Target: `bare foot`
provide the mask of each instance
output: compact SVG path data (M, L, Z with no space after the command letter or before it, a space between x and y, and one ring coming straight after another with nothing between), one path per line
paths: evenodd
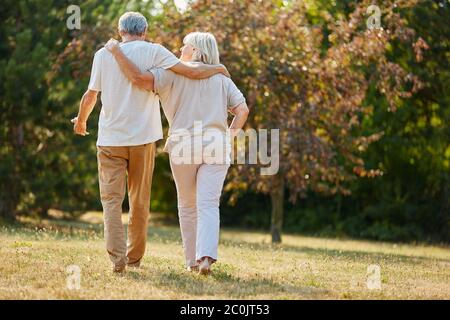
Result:
M211 271L211 269L212 259L208 257L203 257L201 263L200 261L199 270L199 274L202 275L209 275Z

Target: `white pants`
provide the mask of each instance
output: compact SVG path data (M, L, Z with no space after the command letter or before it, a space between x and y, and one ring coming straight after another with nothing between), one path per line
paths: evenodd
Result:
M195 266L202 257L211 257L214 261L218 259L217 248L218 250L220 220L219 213L219 203L224 181L230 164L177 164L171 159L170 163L177 190L178 210L182 239L186 262L186 266Z

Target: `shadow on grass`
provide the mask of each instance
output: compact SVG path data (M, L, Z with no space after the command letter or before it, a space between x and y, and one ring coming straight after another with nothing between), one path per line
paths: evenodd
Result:
M269 243L260 243L250 242L243 240L233 240L228 239L224 240L220 240L220 245L229 246L239 248L243 248L260 251L269 251L292 252L325 257L345 259L372 261L395 260L398 262L413 264L420 264L426 261L436 261L450 263L450 259L418 256L412 256L394 253L372 252L353 250L318 248L303 246L300 244L297 246L284 244L276 245ZM176 227L164 227L162 228L150 228L148 234L150 241L160 241L166 243L174 242L181 243L181 238L179 229Z
M181 272L177 269L160 269L150 274L137 271L128 271L124 276L129 279L140 283L144 282L148 282L162 290L167 291L181 292L187 295L194 296L205 296L209 295L212 297L221 296L225 296L232 299L238 299L256 297L261 295L274 296L282 298L315 299L322 297L329 291L319 287L296 286L289 284L282 284L269 279L258 276L244 279L236 276L237 272L233 272L228 265L218 264L210 276L206 277L191 273L187 271Z
M398 262L413 264L420 264L426 261L436 261L450 263L449 259L436 258L432 257L415 256L411 256L400 254L362 251L338 249L316 248L302 246L284 245L286 244L277 245L262 243L256 243L239 240L225 240L220 242L223 245L248 248L252 250L264 251L271 250L281 252L290 252L303 253L309 255L322 256L322 257L370 261L395 260Z
M379 252L371 252L351 250L342 250L322 248L313 248L305 246L296 246L283 244L279 245L275 245L268 243L256 243L243 240L232 240L229 239L220 241L220 245L266 252L270 251L303 253L309 255L345 259L371 261L394 260L398 262L413 264L419 264L425 261L437 261L450 263L449 259L436 258L419 256L411 256L399 254L391 254ZM72 239L70 238L85 240L98 239L103 239L103 224L59 219L53 219L36 222L31 222L15 223L4 226L0 230L12 234L18 234L38 238L43 235L54 237L57 239ZM177 243L181 245L181 237L179 228L175 226L150 226L148 230L148 241L152 242L167 243Z
M9 224L0 225L0 232L5 233L11 236L19 236L39 240L49 238L60 240L68 240L72 239L77 240L90 240L103 238L103 225L99 224L91 224L82 222L57 219L59 220L49 219L51 220L29 221L16 222Z

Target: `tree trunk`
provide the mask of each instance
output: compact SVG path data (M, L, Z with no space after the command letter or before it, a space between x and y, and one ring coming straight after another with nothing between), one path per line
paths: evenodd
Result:
M47 205L42 205L37 211L38 215L40 219L48 219L50 218L49 213L49 209L51 208Z
M448 231L449 211L450 213L449 206L449 189L450 191L449 184L449 176L448 173L445 177L442 192L442 196L441 207L439 211L439 219L441 223L439 224L439 228L436 233L437 235L438 233L439 240L448 241L450 240L449 235L450 237L450 235Z
M283 176L279 173L273 177L273 182L270 193L271 199L272 208L271 217L271 229L272 243L282 243L281 235L283 222L284 210L284 180Z
M1 218L7 221L13 221L15 217L14 212L14 208L13 201L11 201L7 199L0 199L0 218Z
M9 221L15 220L16 208L20 198L19 192L20 170L19 166L22 160L21 157L20 152L24 145L24 132L23 125L19 123L20 124L14 124L9 127L10 137L9 143L13 150L12 150L15 162L13 167L11 168L9 176L3 181L4 185L2 186L0 198L0 217L6 220L11 220Z

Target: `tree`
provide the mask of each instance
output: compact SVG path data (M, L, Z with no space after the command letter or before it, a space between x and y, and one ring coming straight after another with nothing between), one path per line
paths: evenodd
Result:
M367 181L359 181L353 186L354 192L350 201L359 202L361 207L358 219L365 225L359 224L357 236L385 240L403 240L418 239L440 241L448 241L450 235L449 227L450 202L449 198L450 164L449 132L448 120L450 116L450 91L446 88L450 78L448 52L450 35L447 21L450 17L450 7L447 1L421 1L410 10L405 10L402 14L408 23L425 42L419 41L415 45L421 55L417 56L402 43L393 43L388 55L389 59L403 66L406 70L419 76L423 84L422 89L414 94L409 100L397 103L397 112L391 112L385 101L369 92L367 102L378 106L370 120L363 124L363 130L372 130L378 128L386 132L380 140L371 145L364 157L367 163L380 163L384 173L383 177ZM356 211L353 207L348 211Z
M305 195L308 190L321 193L349 195L348 183L361 176L375 176L382 173L376 168L366 169L361 155L368 145L381 137L381 131L363 135L359 129L363 118L372 115L373 107L364 103L369 88L373 87L386 98L393 110L400 98L409 97L411 93L419 88L419 81L400 66L386 59L390 44L396 40L411 45L414 41L414 33L396 11L399 7L408 8L414 5L416 1L383 1L383 29L371 30L366 29L366 9L371 4L368 0L358 4L348 17L343 16L337 21L327 12L311 12L303 1L291 1L287 2L271 1L258 2L250 1L194 1L189 10L181 16L175 10L168 10L162 30L169 30L160 37L170 43L192 30L202 30L214 33L221 47L222 62L226 64L238 86L244 91L251 109L251 117L247 127L259 129L280 128L280 170L275 176L259 176L257 166L235 166L231 168L232 177L225 190L252 188L257 191L270 194L272 202L272 242L281 242L285 188L292 202ZM311 16L318 18L324 25L311 26Z
M41 1L34 0L30 1L20 1L2 1L0 10L2 18L0 38L0 69L1 89L0 120L2 124L0 131L0 182L0 217L12 220L18 213L46 216L48 209L53 208L76 212L96 206L98 196L96 176L95 147L92 141L79 139L72 134L70 120L76 112L77 104L87 84L87 78L80 78L90 67L93 52L100 41L95 43L97 35L103 41L115 32L113 16L117 16L125 7L121 1L110 1L106 4L96 0L86 1L82 6L82 30L71 30L67 28L66 22L69 16L66 10L72 2L51 0ZM79 48L80 39L90 38L90 44L95 44L89 50L79 51L77 56L65 47ZM100 14L103 10L108 11L103 21Z
M58 6L51 1L33 1L23 2L18 5L13 1L3 1L2 7L1 54L0 66L1 74L1 105L0 120L2 124L0 131L1 144L0 149L1 164L0 169L1 178L0 195L0 216L9 219L13 219L19 203L29 203L35 201L35 197L31 192L32 185L39 181L46 161L38 157L46 151L43 145L53 134L46 129L44 124L45 119L52 110L52 106L47 104L48 94L46 83L46 74L51 62L47 58L50 53L49 48L56 43L60 37L60 33L53 33L49 26L53 23L57 23L57 17L53 14Z
M382 30L367 30L367 8L373 2L307 0L269 1L191 1L188 9L180 14L173 1L152 1L88 0L81 4L81 30L68 30L66 25L68 1L20 1L1 2L0 63L0 217L14 218L15 214L38 214L43 217L51 206L75 214L88 209L99 209L95 144L97 112L93 113L89 124L92 135L85 139L74 136L69 121L76 113L79 100L87 85L93 54L110 36L115 36L118 17L126 10L139 10L149 19L149 40L163 44L175 51L180 47L183 36L192 31L209 31L215 34L221 48L221 57L252 108L247 128L280 129L281 167L276 176L259 176L260 166L233 166L225 188L232 204L244 194L246 203L235 212L261 207L266 199L272 203L272 237L274 242L280 242L285 208L314 207L314 213L325 212L317 220L316 231L326 224L353 225L344 231L349 235L389 240L418 238L424 235L448 239L449 188L448 95L448 2L442 0L430 1L394 0L380 2ZM152 204L160 210L175 210L174 186L167 182L171 175L164 155L158 155ZM292 214L285 218L290 225L302 220ZM252 201L248 194L254 192L262 193ZM412 74L418 75L425 84L421 90L419 81ZM338 212L323 216L335 207ZM258 215L254 220L267 220Z

